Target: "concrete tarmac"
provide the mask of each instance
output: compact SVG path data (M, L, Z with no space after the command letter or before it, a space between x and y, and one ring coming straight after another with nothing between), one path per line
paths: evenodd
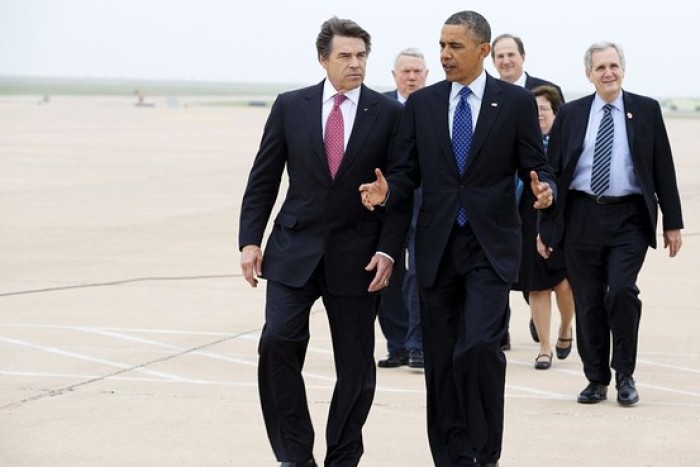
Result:
M237 234L240 199L269 108L203 105L208 99L154 99L154 107L136 107L129 97L55 97L46 105L31 97L0 97L0 467L177 466L225 466L260 467L277 465L266 438L256 388L256 348L262 324L265 284L252 290L240 275ZM512 350L508 352L505 428L502 467L700 465L700 308L698 304L700 252L700 120L668 118L667 124L674 151L685 216L684 245L678 257L670 260L666 249L650 250L639 281L644 305L636 376L641 402L633 408L619 407L612 387L609 401L590 406L575 403L576 395L586 384L577 352L545 372L533 369L537 348L526 330L530 311L518 293L512 293ZM423 467L432 465L425 432L425 396L422 372L406 368L378 369L378 389L365 430L365 452L362 467ZM321 302L316 304L311 317L312 336L305 371L309 402L317 433L316 459L324 458L324 425L335 375L327 322ZM385 342L377 326L376 357L385 355ZM559 324L554 312L553 334Z

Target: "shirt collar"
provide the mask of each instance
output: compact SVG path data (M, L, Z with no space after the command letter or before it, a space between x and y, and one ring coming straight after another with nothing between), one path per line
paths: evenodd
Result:
M526 85L527 75L524 71L519 78L513 82L513 84L524 88Z
M593 108L596 112L600 112L607 102L602 99L598 93L596 93L594 99L593 104ZM610 103L614 108L621 111L624 109L623 100L623 91L620 91L614 101Z
M482 70L481 74L473 81L467 86L470 88L472 94L480 101L482 101L486 83L486 74L485 70ZM454 99L459 99L459 94L464 85L458 82L452 82L452 86L450 94L450 102Z
M323 89L322 102L325 103L328 101L333 99L334 95L338 93L338 92L330 82L328 79L325 79ZM360 95L361 85L351 90L343 93L353 104L358 105Z

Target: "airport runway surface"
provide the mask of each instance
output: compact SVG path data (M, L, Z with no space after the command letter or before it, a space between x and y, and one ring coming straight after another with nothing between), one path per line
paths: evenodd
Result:
M261 328L265 286L252 290L241 278L236 237L240 199L269 108L202 105L207 99L153 99L154 107L135 107L133 97L55 97L47 104L34 97L0 97L0 465L7 467L160 466L277 466L267 442L256 389L256 347ZM644 302L637 376L641 402L634 408L622 408L613 400L591 406L576 404L575 397L586 384L576 352L547 371L533 370L537 348L527 332L528 308L518 293L512 293L512 350L508 354L503 467L700 466L700 244L700 120L668 118L667 123L675 154L685 216L684 245L679 257L670 260L665 249L650 250L639 281ZM423 467L431 465L425 429L425 396L422 372L404 368L378 370L378 389L366 428L362 467ZM309 401L317 433L316 459L324 457L324 427L334 376L327 320L319 302L311 316L312 335L305 372ZM377 327L377 358L385 355L385 343Z

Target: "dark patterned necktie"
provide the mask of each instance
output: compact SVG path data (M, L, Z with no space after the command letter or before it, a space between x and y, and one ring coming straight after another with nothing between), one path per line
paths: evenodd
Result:
M594 194L598 196L602 195L609 187L610 179L610 170L613 142L614 130L614 126L611 112L613 108L612 104L607 104L603 107L604 113L597 134L595 145L591 177L591 189Z
M342 113L339 107L347 97L341 93L334 96L334 104L327 120L324 138L325 149L331 176L333 178L335 178L344 154L344 122Z
M460 100L456 107L453 119L452 138L452 145L460 177L462 176L466 167L468 155L472 140L472 118L471 109L468 101L468 97L471 91L468 87L463 87L460 92ZM462 227L466 225L468 218L465 208L460 201L458 208L456 221L458 225Z

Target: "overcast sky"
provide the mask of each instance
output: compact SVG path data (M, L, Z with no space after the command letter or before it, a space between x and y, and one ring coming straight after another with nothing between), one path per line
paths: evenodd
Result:
M446 18L457 10L470 9L480 12L490 21L493 36L507 32L522 36L527 53L525 68L530 74L559 83L567 95L593 92L583 70L582 57L588 45L601 39L619 42L624 48L627 60L627 74L624 87L629 91L659 97L700 96L700 55L698 47L699 5L689 1L551 0L538 1L506 0L403 0L195 0L0 0L0 75L14 75L259 82L311 84L325 76L317 60L314 42L321 23L332 15L355 20L372 34L372 52L369 59L366 84L385 89L393 84L390 71L396 53L404 47L419 47L427 57L430 84L444 78L439 62L438 34ZM495 74L489 58L486 70Z

